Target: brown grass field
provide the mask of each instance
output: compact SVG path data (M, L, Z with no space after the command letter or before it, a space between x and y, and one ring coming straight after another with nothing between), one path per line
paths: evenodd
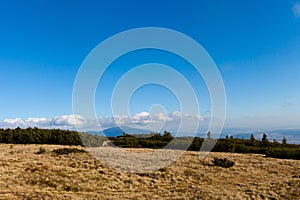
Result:
M210 153L206 158L199 158L199 152L185 152L182 157L170 165L154 172L138 173L131 173L109 168L88 153L73 153L66 155L56 155L52 150L67 147L56 145L20 145L0 144L0 175L0 199L296 199L300 199L300 161L267 158L262 155L221 153ZM223 168L211 165L213 157L230 159L236 163L232 168ZM40 147L46 148L46 152L42 154L36 154ZM140 149L135 151L148 151ZM75 147L81 149L83 147Z

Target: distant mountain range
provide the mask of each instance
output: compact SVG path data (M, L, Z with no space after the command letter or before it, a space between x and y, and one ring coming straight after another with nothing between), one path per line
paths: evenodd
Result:
M274 139L279 142L281 142L284 136L286 138L289 144L290 143L300 144L300 129L281 129L265 131L263 130L254 130L243 128L224 128L220 136L220 138L225 138L227 134L228 136L232 136L235 138L242 138L246 139L250 138L250 135L253 134L256 139L260 139L262 138L262 134L265 133L268 137L269 141L273 141ZM114 137L122 135L123 133L124 132L128 134L135 134L133 135L140 134L149 134L153 131L150 130L133 128L125 126L121 127L114 127L106 129L100 132L92 131L87 131L87 133L101 135L109 137ZM207 129L199 129L197 134L195 135L198 137L206 137L206 135ZM193 134L186 133L183 135L190 136ZM214 138L214 135L212 131L212 135Z

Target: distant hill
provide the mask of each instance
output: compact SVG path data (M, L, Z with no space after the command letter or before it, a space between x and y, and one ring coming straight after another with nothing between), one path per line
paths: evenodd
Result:
M149 130L133 128L124 126L121 127L114 127L106 129L100 132L92 131L88 131L87 133L100 135L103 136L112 137L116 137L122 135L123 133L124 132L128 134L149 134L152 132Z
M277 139L278 137L278 141L280 138L286 137L289 143L291 143L300 144L300 129L282 129L280 130L274 130L270 132L270 135L274 137L273 139Z

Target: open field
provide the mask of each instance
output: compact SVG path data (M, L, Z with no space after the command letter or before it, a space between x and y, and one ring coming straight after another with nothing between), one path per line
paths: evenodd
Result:
M200 159L197 152L187 152L178 160L169 166L153 172L141 173L131 173L110 169L87 153L73 153L66 155L56 155L52 150L67 147L58 145L20 145L0 144L0 199L300 199L300 160L287 160L271 158L267 158L262 155L221 153L211 153L206 157ZM226 158L235 162L234 166L230 168L211 166L212 157ZM36 154L42 146L47 152L40 154ZM144 149L136 149L132 151L149 151ZM83 148L77 146L78 150Z

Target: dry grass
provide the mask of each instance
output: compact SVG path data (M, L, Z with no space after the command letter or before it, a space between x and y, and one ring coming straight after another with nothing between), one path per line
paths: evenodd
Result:
M300 199L300 161L269 158L260 155L220 153L211 153L206 157L200 159L197 152L187 152L178 160L169 166L153 172L137 173L130 173L110 169L87 153L72 153L64 155L58 155L52 152L55 149L63 148L66 146L52 145L18 145L0 144L0 175L0 199ZM230 168L215 167L210 165L213 157L226 158L235 162L234 166ZM47 152L40 154L36 154L42 146ZM75 146L71 148L83 149ZM147 151L142 149L133 151Z

